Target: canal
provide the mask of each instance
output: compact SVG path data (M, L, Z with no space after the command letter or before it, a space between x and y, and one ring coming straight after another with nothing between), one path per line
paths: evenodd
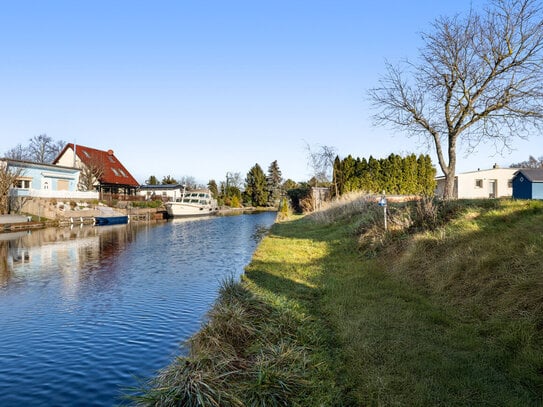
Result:
M150 377L182 351L182 342L197 331L216 296L218 287L225 277L241 275L263 233L274 221L275 213L190 220L175 220L161 224L135 224L99 227L80 227L0 234L0 406L110 406L127 402L121 397L138 385L139 381Z

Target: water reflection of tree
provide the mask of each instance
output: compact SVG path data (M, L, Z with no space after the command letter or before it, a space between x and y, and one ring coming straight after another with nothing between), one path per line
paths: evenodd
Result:
M13 271L14 265L30 262L30 254L28 250L22 242L27 233L28 232L15 232L2 235L7 238L0 240L0 284L3 285L7 284L13 276Z
M8 251L9 253L8 245L9 241L0 241L0 286L4 285L10 280L12 273L11 268L8 261Z

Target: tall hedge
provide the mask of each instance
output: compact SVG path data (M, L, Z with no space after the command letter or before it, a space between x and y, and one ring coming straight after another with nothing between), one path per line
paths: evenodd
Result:
M413 154L403 157L391 153L386 159L376 159L371 156L367 159L354 158L350 155L341 160L338 156L334 162L333 175L334 189L339 195L353 191L364 191L370 193L380 193L384 191L388 194L421 195L430 196L434 194L436 184L435 180L436 170L432 163L431 158L427 155L418 155Z

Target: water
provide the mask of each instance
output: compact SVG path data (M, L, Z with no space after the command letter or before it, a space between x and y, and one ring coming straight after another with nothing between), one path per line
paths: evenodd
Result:
M138 378L148 378L182 352L180 344L198 330L208 309L215 299L220 281L230 275L239 276L250 259L263 230L273 223L275 213L194 220L179 220L157 225L127 225L65 229L49 229L30 233L0 234L0 406L107 406L119 404L127 389L138 385Z

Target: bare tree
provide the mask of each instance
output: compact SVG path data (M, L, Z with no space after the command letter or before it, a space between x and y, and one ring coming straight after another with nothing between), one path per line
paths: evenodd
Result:
M187 189L195 189L199 186L198 185L195 178L193 176L186 175L179 177L179 179L178 184L185 185Z
M17 160L26 160L29 158L28 155L28 149L24 147L19 143L13 148L12 148L5 153L5 157Z
M17 170L9 167L7 161L0 161L0 214L5 214L9 213L10 194L10 190L16 183L18 177L21 176L22 170Z
M515 163L510 165L510 168L543 168L543 156L540 157L536 159L534 156L530 155L528 160L519 163Z
M534 0L495 0L481 13L471 12L465 16L441 17L434 21L431 32L421 34L424 44L420 52L420 62L416 64L406 62L398 66L386 63L386 74L382 77L379 87L370 90L369 95L376 109L374 118L378 124L387 124L407 132L411 136L418 136L434 146L440 166L446 178L445 197L452 198L457 160L457 146L461 143L468 153L472 152L480 142L489 141L494 143L495 148L510 149L512 140L516 137L525 137L541 125L543 117L543 72L542 67L543 21L539 2Z
M308 165L312 170L312 177L316 183L330 182L331 176L331 172L336 154L336 148L331 146L319 145L313 148L306 142L305 148L307 153Z
M227 172L226 175L226 187L234 187L240 189L242 188L244 181L243 183L243 178L241 177L241 173L237 172Z
M63 141L55 141L50 137L45 134L41 134L41 135L33 137L29 142L27 157L29 160L40 163L51 163L56 157L60 152L66 143Z
M80 170L79 181L78 189L82 191L93 191L95 188L95 184L97 184L103 176L106 168L104 163L98 159L92 159L81 166Z

